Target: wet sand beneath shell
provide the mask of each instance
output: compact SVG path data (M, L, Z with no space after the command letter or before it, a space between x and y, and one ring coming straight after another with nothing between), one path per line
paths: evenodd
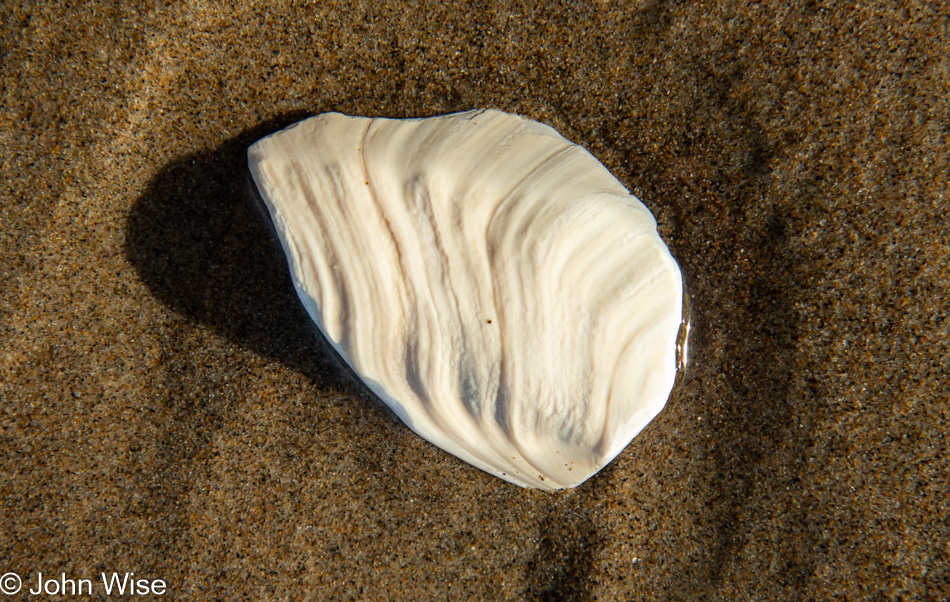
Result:
M32 587L40 574L90 580L101 598L101 572L163 580L172 599L352 599L515 600L944 598L950 595L947 492L950 341L948 228L950 11L939 3L880 3L858 7L737 2L727 8L676 2L610 3L255 3L239 0L226 7L200 2L156 12L96 1L70 11L46 3L2 8L0 265L0 568ZM469 466L415 436L361 384L312 328L294 293L282 254L249 200L244 154L247 144L300 118L323 112L416 118L478 107L502 108L546 123L589 150L649 207L686 277L694 309L689 364L665 409L608 468L575 490L552 494L520 489Z

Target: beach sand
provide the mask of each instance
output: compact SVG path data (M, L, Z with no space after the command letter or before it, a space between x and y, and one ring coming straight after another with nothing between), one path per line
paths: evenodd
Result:
M950 196L950 8L943 2L692 2L255 2L241 0L140 8L118 2L89 2L72 11L52 4L7 2L0 9L3 95L0 101L0 573L14 572L31 588L39 575L92 578L118 571L165 582L169 599L672 600L717 599L939 599L949 597L950 246L946 213ZM303 117L327 111L386 117L428 116L479 107L497 108L542 121L588 149L655 213L659 229L684 271L694 310L690 362L665 409L609 467L577 489L553 494L523 490L481 472L418 438L363 386L312 328L292 289L284 257L248 199L245 148L254 140Z

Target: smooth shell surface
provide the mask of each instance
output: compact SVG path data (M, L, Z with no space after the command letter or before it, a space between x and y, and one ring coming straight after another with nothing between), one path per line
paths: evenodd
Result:
M421 119L373 119L330 113L309 118L256 142L248 150L249 168L285 250L296 292L315 323L364 382L417 434L478 468L521 486L551 489L577 486L612 460L665 405L676 374L676 341L682 318L682 279L678 266L657 233L653 215L589 153L540 123L490 109Z

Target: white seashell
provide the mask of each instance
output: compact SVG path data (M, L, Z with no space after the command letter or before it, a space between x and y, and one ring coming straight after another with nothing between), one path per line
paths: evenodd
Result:
M279 235L298 295L312 319L361 379L417 434L480 469L520 486L553 489L576 486L608 464L664 406L676 376L676 341L682 318L682 281L679 268L656 231L655 218L591 154L540 123L494 110L479 110L424 119L371 119L331 113L312 117L256 142L247 150L250 170Z

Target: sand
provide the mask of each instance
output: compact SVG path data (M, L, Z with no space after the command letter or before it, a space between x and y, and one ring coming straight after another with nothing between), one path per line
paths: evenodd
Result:
M33 2L0 6L0 150L0 573L16 572L27 592L40 576L91 580L92 597L104 597L100 574L134 572L137 578L164 581L169 599L623 600L628 599L940 599L950 596L949 420L950 416L950 249L946 211L950 197L950 8L944 3L635 2L481 3L197 2L157 9L93 1L71 10ZM248 198L244 150L255 139L305 116L327 111L390 117L426 116L478 107L499 108L545 122L590 150L650 208L686 276L694 311L690 363L662 414L604 471L575 490L552 494L523 490L474 469L415 436L353 376L312 329L294 294L282 254Z

